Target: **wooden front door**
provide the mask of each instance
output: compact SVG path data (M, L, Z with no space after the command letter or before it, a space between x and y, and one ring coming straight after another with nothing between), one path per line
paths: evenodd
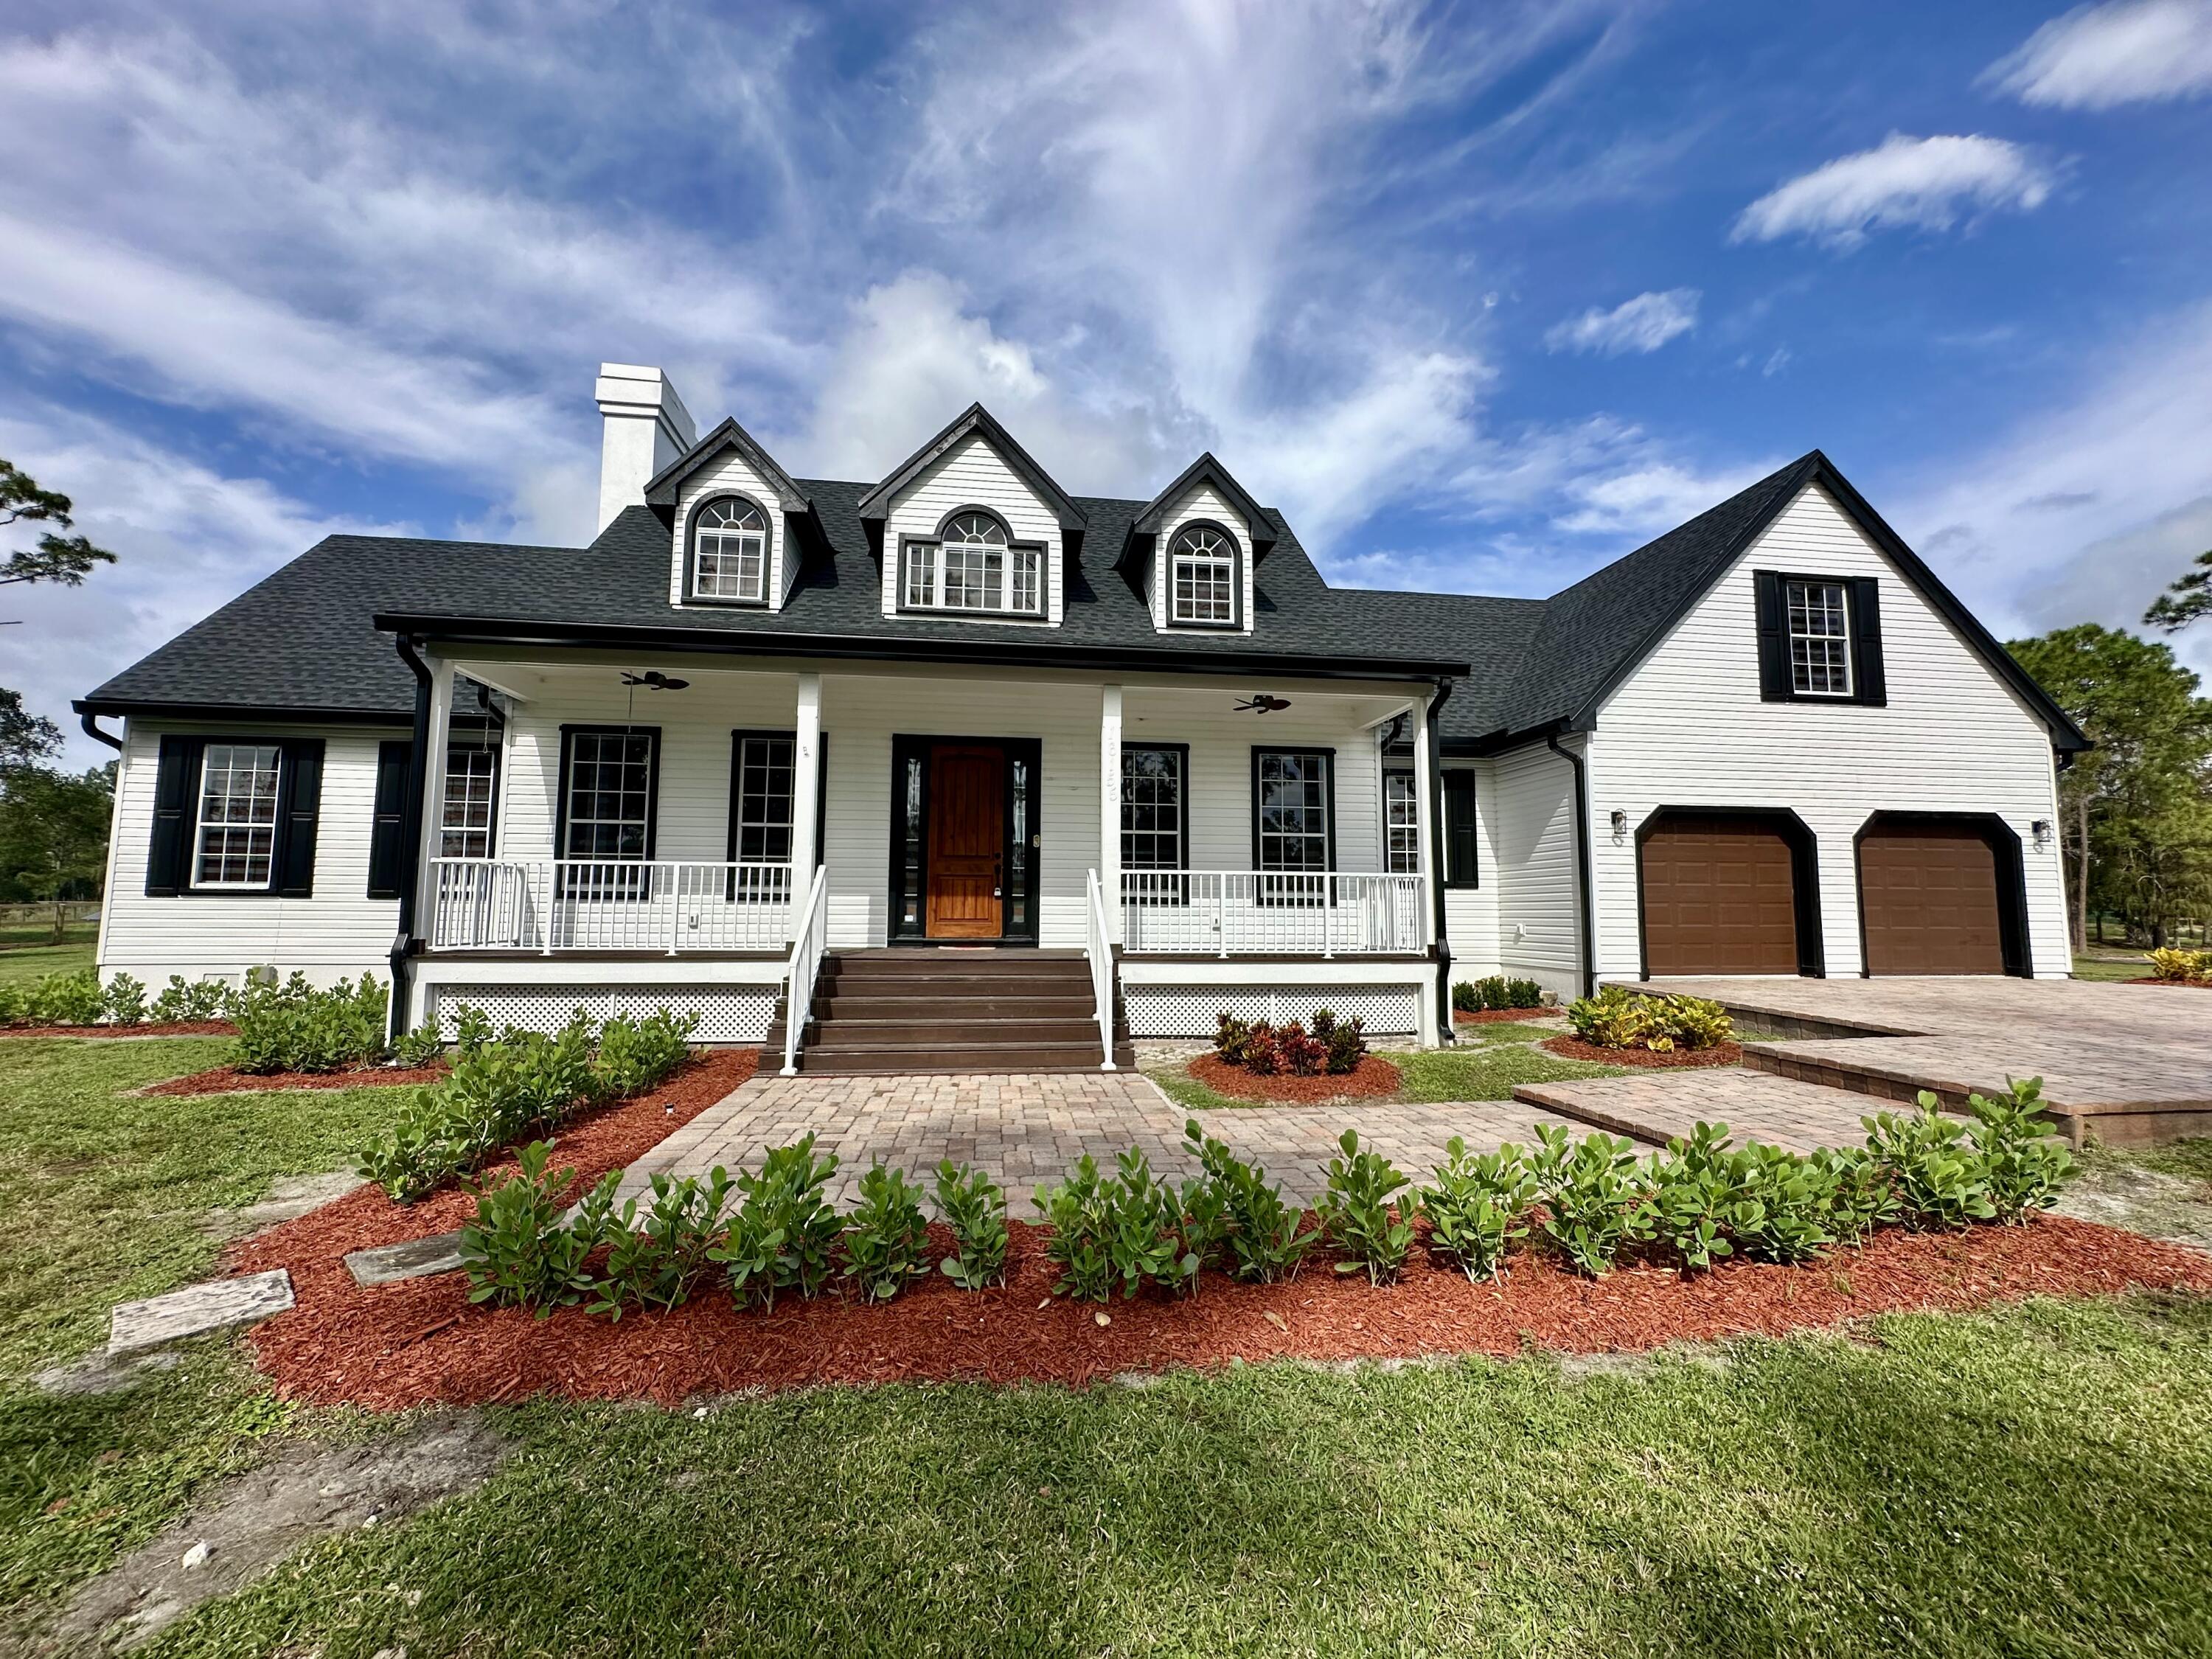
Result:
M1005 750L994 746L939 744L930 750L927 935L932 938L998 939L1003 932L1003 864L1006 830L1004 813Z

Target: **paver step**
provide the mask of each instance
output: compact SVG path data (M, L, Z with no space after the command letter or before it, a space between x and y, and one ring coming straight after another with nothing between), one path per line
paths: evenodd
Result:
M1861 1118L1884 1109L1884 1103L1851 1091L1735 1067L1651 1072L1628 1076L1521 1085L1513 1091L1516 1100L1656 1146L1675 1136L1688 1136L1698 1122L1726 1122L1739 1143L1753 1139L1796 1151L1861 1145L1866 1136Z
M969 1046L935 1044L915 1046L867 1044L831 1048L811 1045L799 1056L800 1070L810 1074L910 1074L939 1073L997 1073L1095 1072L1100 1069L1101 1048L1095 1037L1084 1043L1041 1043ZM1118 1066L1128 1067L1135 1064L1133 1048L1117 1042L1115 1058Z
M872 991L853 994L840 991L817 996L814 1006L815 1017L858 1019L934 1018L941 1021L955 1005L961 1017L969 1018L1088 1018L1096 1006L1087 985L1079 995L1024 995L1009 992L952 999L941 995L877 995Z

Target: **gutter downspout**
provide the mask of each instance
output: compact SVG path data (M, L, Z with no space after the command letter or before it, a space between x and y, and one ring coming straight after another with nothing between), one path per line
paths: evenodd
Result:
M1437 992L1439 1043L1448 1047L1455 1042L1455 1024L1453 1014L1450 969L1452 959L1446 924L1445 860L1448 846L1443 818L1444 793L1441 763L1439 714L1454 691L1455 681L1443 678L1437 682L1437 693L1430 701L1422 738L1428 749L1431 800L1427 803L1431 828L1431 884L1437 969Z
M98 716L89 712L81 715L80 726L88 735L121 753L125 745L122 739L110 734L99 727L96 723Z
M433 682L432 672L418 653L416 641L403 635L397 639L397 651L414 675L416 683L411 742L404 809L401 864L404 874L399 884L397 931L388 959L392 975L387 1018L388 1038L395 1042L404 1033L410 961L415 944L415 919L420 881L421 847Z
M1586 763L1581 756L1560 745L1556 733L1547 737L1547 747L1568 762L1574 774L1576 846L1575 866L1579 905L1580 975L1583 996L1595 994L1595 919L1589 860L1590 817Z

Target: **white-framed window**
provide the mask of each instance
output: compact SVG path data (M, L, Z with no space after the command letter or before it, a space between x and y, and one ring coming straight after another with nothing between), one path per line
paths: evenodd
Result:
M1237 619L1237 544L1225 532L1210 525L1192 525L1180 531L1171 543L1169 562L1171 623L1216 626L1234 626Z
M280 749L276 744L209 743L204 752L192 863L194 887L208 889L267 889L272 884L277 822Z
M902 603L906 608L1001 613L1030 616L1042 615L1043 547L1013 543L1006 525L992 513L965 509L949 517L934 540L908 541L904 546L905 568Z
M483 745L454 746L448 749L441 810L440 857L486 859L492 855L499 755L496 748Z
M693 515L692 592L693 598L757 604L765 602L769 551L769 524L760 507L741 497L726 497L707 502Z
M1852 695L1850 624L1847 592L1844 583L1794 579L1784 584L1791 688L1797 696L1847 697Z
M1390 769L1384 774L1385 805L1386 869L1391 874L1418 874L1420 870L1419 806L1413 773Z
M1125 871L1180 870L1188 866L1188 848L1184 799L1188 749L1179 746L1124 746L1121 757L1121 856Z

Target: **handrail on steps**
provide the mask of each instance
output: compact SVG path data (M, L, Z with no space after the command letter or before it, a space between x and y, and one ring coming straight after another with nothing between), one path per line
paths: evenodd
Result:
M1088 927L1085 953L1089 960L1103 1051L1101 1070L1109 1072L1118 1069L1114 1056L1114 1004L1115 967L1099 872L1094 868L1087 872Z
M787 979L784 1050L781 1076L798 1075L797 1058L803 1030L811 1014L815 986L823 953L826 932L827 865L817 867L803 915L794 933Z

